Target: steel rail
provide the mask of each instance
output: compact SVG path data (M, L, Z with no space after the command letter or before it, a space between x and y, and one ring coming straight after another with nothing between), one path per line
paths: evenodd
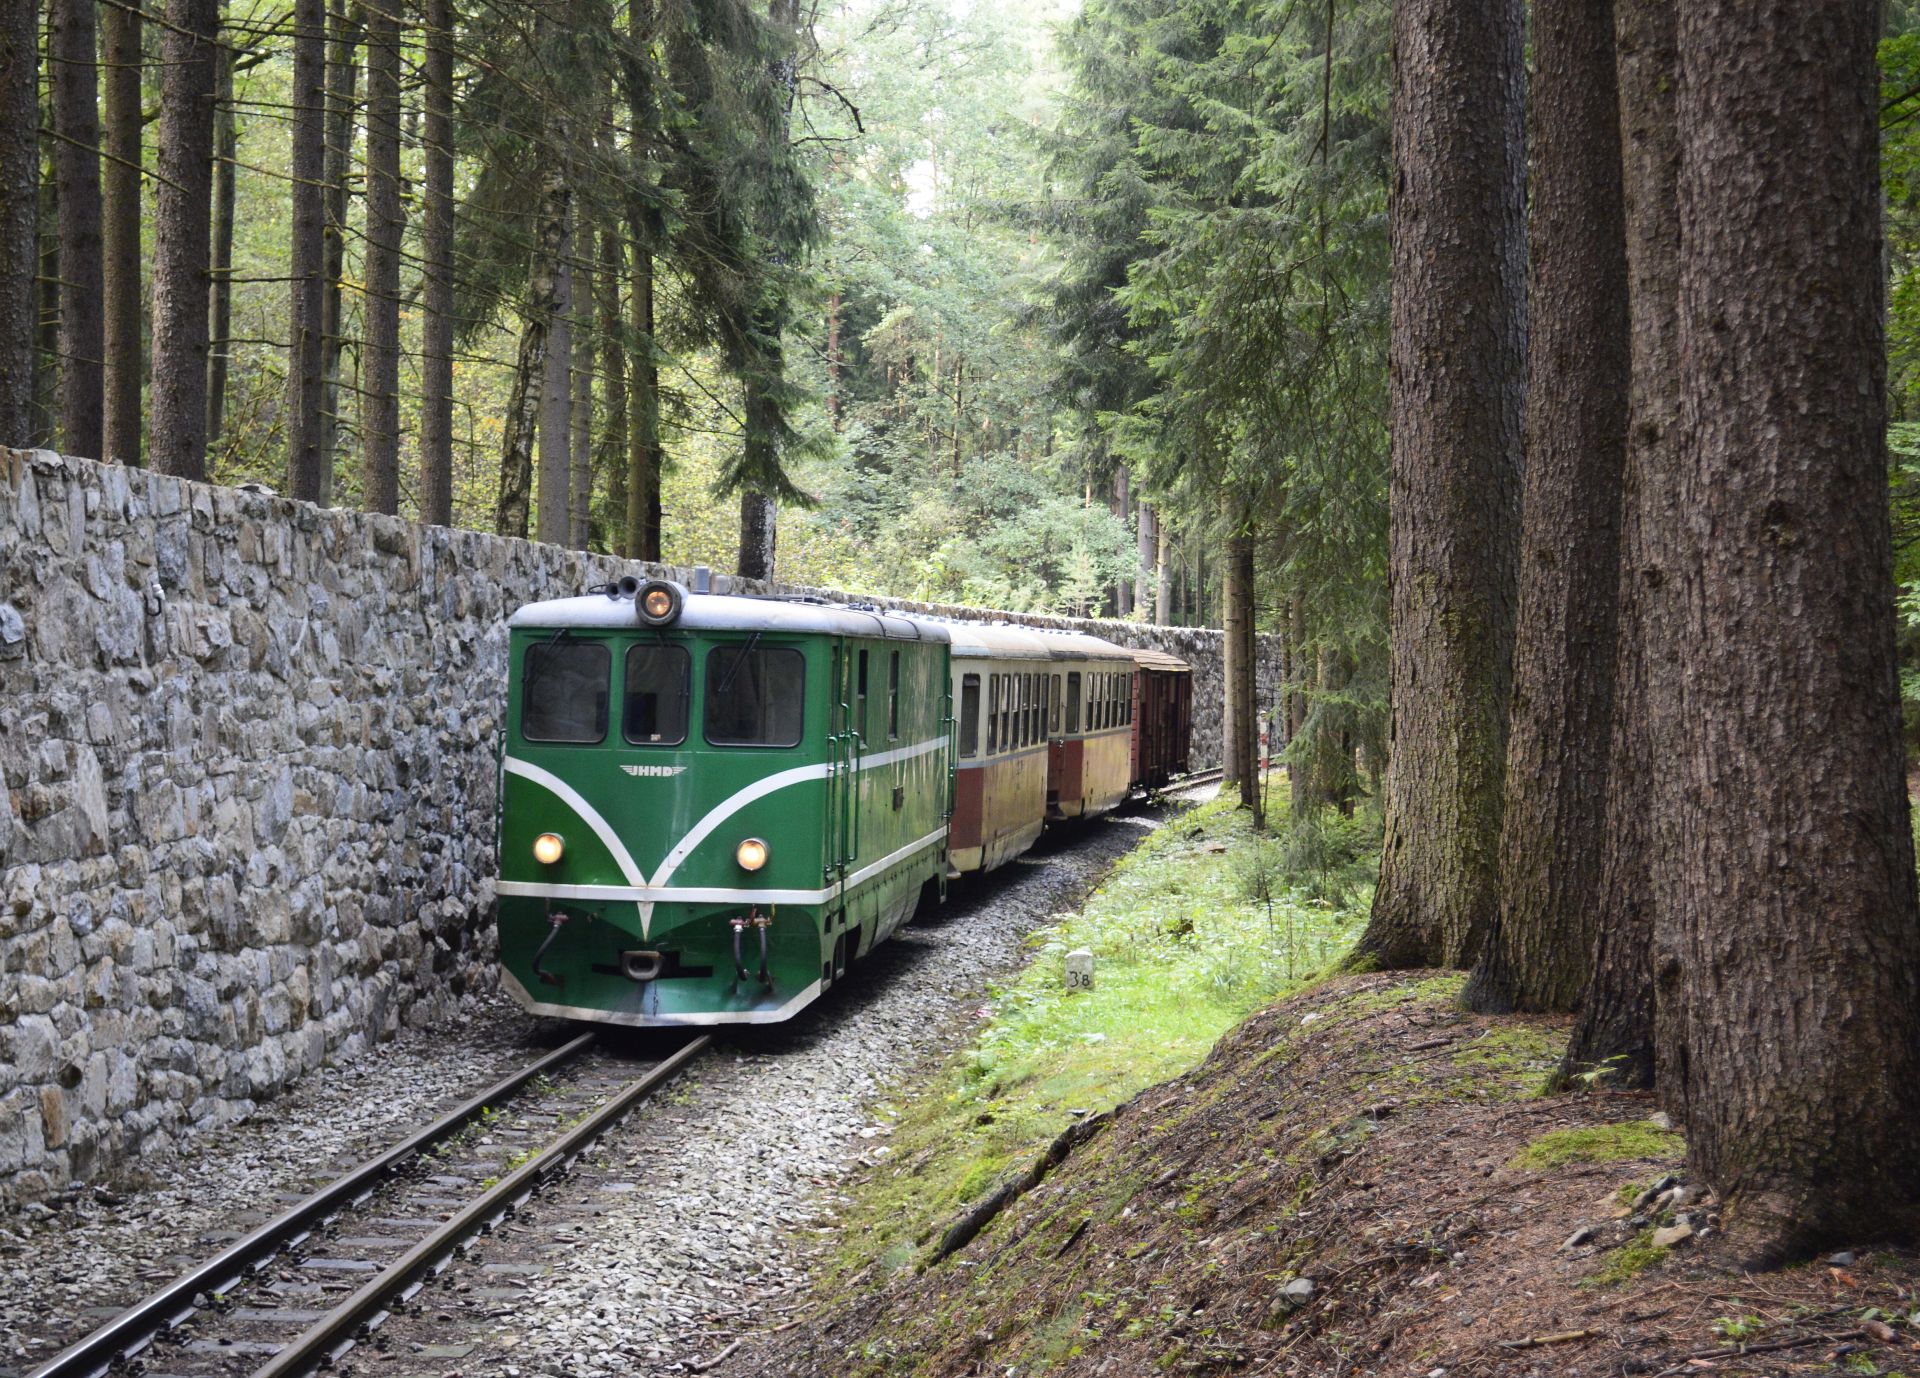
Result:
M300 1242L318 1224L342 1207L365 1198L399 1165L458 1132L493 1104L584 1052L596 1040L593 1032L575 1038L526 1067L493 1084L418 1131L309 1196L30 1371L24 1378L95 1378L144 1349L153 1339L194 1313L194 1296L226 1291L284 1249Z
M424 1286L429 1274L440 1272L460 1244L510 1215L553 1174L565 1168L585 1148L624 1117L635 1104L672 1077L711 1044L711 1035L700 1035L629 1084L533 1158L496 1183L281 1350L252 1374L252 1378L291 1378L323 1363L331 1363L389 1318L389 1302L408 1300Z

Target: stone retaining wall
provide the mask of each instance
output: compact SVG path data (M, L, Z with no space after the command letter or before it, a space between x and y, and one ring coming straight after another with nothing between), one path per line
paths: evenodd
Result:
M33 1199L191 1132L242 1115L327 1058L350 1057L399 1028L446 1018L466 993L490 986L494 751L505 687L506 615L517 605L603 583L636 566L544 545L310 505L36 451L0 451L0 1205ZM1219 758L1219 632L1030 617L875 600L945 615L1074 627L1183 656L1196 666L1196 766ZM1278 654L1263 654L1263 694L1277 684Z

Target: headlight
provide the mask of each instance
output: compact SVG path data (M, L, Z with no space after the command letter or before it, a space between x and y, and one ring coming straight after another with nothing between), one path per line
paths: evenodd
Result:
M677 584L667 580L652 580L640 587L636 599L636 612L639 620L646 625L659 627L669 624L679 616L683 605L683 591Z
M744 869L751 872L760 870L767 862L769 851L767 844L762 839L750 838L741 842L736 849L736 861Z
M535 839L532 850L536 860L544 865L553 865L560 861L564 853L564 840L556 833L543 833Z

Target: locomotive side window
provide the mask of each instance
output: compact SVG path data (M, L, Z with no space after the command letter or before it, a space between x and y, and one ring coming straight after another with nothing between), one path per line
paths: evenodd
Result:
M690 655L685 647L672 644L642 644L631 645L626 655L623 735L629 743L649 745L678 745L685 742L690 694Z
M575 743L597 743L605 739L608 721L611 656L606 644L595 641L556 640L527 646L522 666L521 734L528 741Z
M868 681L868 663L869 653L865 648L858 652L854 706L854 727L864 741L868 734L867 703Z
M888 731L890 739L897 739L899 734L900 666L900 652L896 650L890 653L888 692L888 714L889 724Z
M960 755L964 758L973 758L978 754L979 737L980 677L976 674L963 675L960 720Z
M801 737L805 660L799 649L744 646L716 646L707 657L704 728L707 741L713 745L796 746Z

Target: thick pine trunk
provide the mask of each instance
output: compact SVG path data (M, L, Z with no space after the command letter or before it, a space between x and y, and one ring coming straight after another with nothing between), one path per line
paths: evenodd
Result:
M543 194L543 214L530 262L527 304L503 434L501 467L494 527L498 534L526 538L529 533L529 511L533 474L533 447L538 425L551 323L554 315L557 262L568 213L568 187L558 169L548 171Z
M595 538L600 547L630 558L637 553L627 545L627 369L630 361L622 339L621 286L625 276L625 260L617 222L610 215L599 230L600 265L595 280L598 297L597 318L604 422L596 464L602 472L595 486L604 484L605 500Z
M1683 988L1669 1097L1685 1120L1691 1168L1721 1193L1727 1230L1757 1264L1798 1256L1829 1243L1911 1237L1920 1220L1920 928L1901 741L1885 443L1885 372L1877 66L1878 6L1697 0L1679 18L1681 503L1699 561L1683 581L1676 631L1689 656L1688 709L1671 767L1683 773L1680 889L1655 921L1674 932Z
M360 4L343 2L331 12L328 63L327 129L325 159L325 245L322 359L324 380L321 419L319 487L315 502L330 505L339 448L339 411L341 364L344 342L344 270L356 123L355 115L359 48L363 24Z
M1682 648L1665 628L1683 564L1677 503L1678 385L1677 297L1678 247L1675 15L1672 0L1615 0L1631 348L1628 431L1623 470L1614 707L1606 804L1607 855L1597 896L1591 972L1562 1067L1563 1080L1598 1075L1609 1085L1645 1088L1655 1081L1653 884L1656 875L1672 875L1679 860L1661 849L1673 845L1677 787L1672 733L1683 710Z
M578 233L580 267L575 272L571 290L574 301L571 434L572 456L569 484L570 511L568 544L579 551L587 549L592 490L593 357L595 346L595 279L588 265L592 262L594 239L590 225L583 223Z
M214 183L210 259L210 325L207 435L209 450L218 446L224 426L229 375L232 310L232 260L235 208L235 159L237 152L237 129L233 101L232 50L223 44L218 50L215 103Z
M1123 522L1128 521L1133 509L1130 474L1123 465L1115 471L1109 505L1114 516ZM1131 612L1134 589L1132 580L1122 579L1110 593L1115 616L1125 617Z
M210 218L214 111L220 0L167 0L162 47L163 68L158 179L155 194L151 407L152 463L158 471L192 479L205 478L208 375Z
M543 377L539 425L536 527L539 541L563 545L568 543L570 503L569 484L571 461L570 429L572 406L572 325L571 214L553 267L553 305Z
M33 429L30 444L47 449L56 443L58 423L60 272L57 183L49 164L39 168L37 228L39 245L38 294L35 335L35 373L32 392Z
M396 8L390 4L375 4L367 10L367 172L363 391L360 410L362 437L362 507L370 512L399 513L399 327L400 259L404 227L400 180L400 36Z
M0 0L0 186L8 190L0 199L0 445L19 446L28 443L31 430L35 365L36 276L38 265L37 199L31 192L39 180L38 43L37 0Z
M102 32L104 133L106 158L103 169L103 458L137 466L142 459L142 392L145 372L143 355L141 209L141 170L143 141L141 15L133 6L102 6L99 13Z
M326 16L324 0L296 0L293 12L293 109L291 123L292 220L289 253L289 352L287 385L288 493L293 498L317 503L322 495L325 390L326 228Z
M1172 603L1172 543L1169 529L1164 521L1156 521L1155 588L1153 621L1160 625L1169 625L1174 619Z
M1238 561L1233 558L1232 546L1235 538L1229 525L1225 597L1226 605L1222 641L1222 793L1238 789L1243 776L1248 773L1248 764L1243 752L1244 735L1240 727L1240 718L1245 709L1239 691L1243 678L1240 663L1242 644L1237 618L1240 603L1238 587ZM1231 523L1233 509L1227 504L1225 508Z
M1619 570L1619 521L1630 355L1612 0L1535 0L1531 32L1533 67L1530 112L1528 370L1525 422L1526 467L1497 922L1464 994L1467 1007L1485 1012L1573 1010L1586 985L1594 936L1594 896L1601 882L1606 850L1606 781L1612 725Z
M103 457L103 412L104 304L99 108L94 0L52 0L49 44L54 128L59 137L51 149L58 191L59 230L61 242L60 375L61 445L69 453L95 458Z
M1380 967L1462 966L1476 956L1497 911L1500 825L1511 658L1524 370L1523 11L1520 0L1403 0L1394 8L1391 382L1391 735L1381 872L1371 918L1355 956Z
M1158 511L1151 505L1142 500L1138 505L1138 521L1136 533L1136 570L1133 594L1133 609L1144 613L1151 622L1155 584L1154 572L1158 547Z
M1231 717L1236 738L1234 753L1239 767L1237 775L1241 807L1251 809L1256 832L1265 826L1258 751L1259 721L1255 651L1255 560L1254 537L1242 513L1228 539L1229 585L1225 638L1234 646L1233 670L1228 692L1234 707Z
M773 499L755 490L743 489L740 498L740 545L736 573L745 578L772 581L776 567L776 505Z
M653 254L642 214L633 212L634 260L630 306L632 347L632 364L629 397L626 545L629 557L647 561L660 560L660 464L658 368L653 354L654 300Z
M454 276L453 21L451 0L425 0L424 113L423 125L424 163L421 245L423 263L420 452L420 519L431 524L453 524L453 431L452 356L454 332Z

